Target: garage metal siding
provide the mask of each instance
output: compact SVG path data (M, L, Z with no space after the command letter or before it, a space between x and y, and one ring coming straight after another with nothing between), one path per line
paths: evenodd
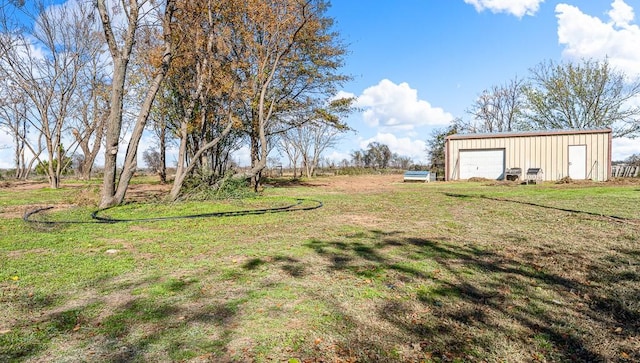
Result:
M607 180L610 174L611 162L611 130L596 130L590 131L582 130L580 131L562 131L543 133L522 133L474 135L453 135L447 138L447 154L446 158L447 168L446 180L455 180L460 179L459 167L458 163L460 150L505 149L504 162L505 168L520 167L525 174L528 168L543 168L543 180L558 180L568 175L568 149L570 145L587 145L587 178L599 181Z
M557 159L561 161L557 167L557 171L555 175L555 179L557 180L561 179L566 176L564 169L564 165L568 166L568 149L569 141L568 137L566 138L559 138L561 143L557 150L558 153L561 153L562 157ZM568 169L567 171L566 173L568 173Z

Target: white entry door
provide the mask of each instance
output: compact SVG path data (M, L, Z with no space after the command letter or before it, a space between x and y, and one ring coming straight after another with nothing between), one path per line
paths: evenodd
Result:
M587 166L586 159L586 145L570 145L568 155L569 164L568 168L569 178L578 180L586 179L586 170Z
M501 180L504 176L505 154L505 149L483 149L479 150L460 150L459 155L460 179L468 179L474 177L480 177L490 179Z

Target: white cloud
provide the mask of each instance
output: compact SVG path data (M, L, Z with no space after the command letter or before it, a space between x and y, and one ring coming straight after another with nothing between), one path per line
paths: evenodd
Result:
M489 10L494 13L506 13L511 14L521 19L525 15L533 16L538 11L540 4L544 2L544 0L464 0L466 4L472 4L479 13L485 10Z
M345 99L351 98L355 98L356 96L355 94L340 90L342 91L337 92L337 94L332 98L334 99L338 99L347 98Z
M612 139L612 161L622 161L626 159L633 154L640 154L640 142L636 139L632 139L624 137Z
M330 153L327 153L324 157L329 160L333 161L334 163L339 165L343 160L351 161L351 154L346 152L334 150Z
M7 169L15 167L13 159L13 149L14 145L13 140L11 136L4 132L4 130L0 130L0 169Z
M390 133L379 133L371 138L360 141L360 149L366 149L370 142L377 142L388 146L391 152L403 156L411 157L416 162L426 162L426 143L422 140L414 140L407 137L399 138L395 135Z
M396 84L389 80L384 79L376 85L368 88L357 98L356 106L364 110L362 114L364 120L370 127L382 127L386 129L410 131L418 126L431 125L445 125L453 119L452 115L441 108L433 107L429 102L418 99L417 90L413 89L406 83Z
M612 4L612 9L607 13L615 25L619 27L626 27L633 21L634 17L634 12L632 7L627 4L622 0L615 0Z
M610 64L630 77L634 77L640 74L640 46L638 46L640 37L640 28L637 24L633 24L634 16L633 8L628 5L622 0L616 0L612 2L612 8L607 14L609 18L607 22L595 17L583 13L578 7L562 3L557 5L555 10L558 23L558 42L564 46L563 57L571 59L589 58L600 59L607 57Z

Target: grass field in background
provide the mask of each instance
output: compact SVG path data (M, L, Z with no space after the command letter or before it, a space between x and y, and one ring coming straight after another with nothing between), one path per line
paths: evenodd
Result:
M325 177L298 183L276 183L254 198L224 201L163 203L151 196L99 214L120 219L139 219L282 207L300 198L322 201L323 208L304 211L235 216L96 224L90 217L98 188L91 184L72 184L59 190L0 188L0 361L103 362L158 361L268 361L391 362L510 361L639 361L640 353L640 184L492 185L485 183L401 183L384 176L380 188L333 188L334 182L362 185L373 177ZM75 223L31 224L22 221L22 214L35 206L58 206L32 217L37 220Z

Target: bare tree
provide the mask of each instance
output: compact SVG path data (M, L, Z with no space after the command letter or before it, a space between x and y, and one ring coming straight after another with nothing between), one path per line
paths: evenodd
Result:
M75 97L76 109L74 113L72 133L82 153L82 157L75 157L76 165L80 178L86 180L90 179L92 170L103 143L106 120L109 109L109 86L107 78L108 61L102 56L106 45L96 26L89 35L91 39L87 56L89 60L78 78L80 92Z
M494 86L490 89L484 90L476 100L470 109L467 111L472 117L471 123L460 125L463 130L471 132L507 132L520 130L526 127L523 121L524 110L526 103L526 99L524 93L525 81L516 77L512 80L504 85L498 86Z
M0 19L2 35L0 39L0 75L21 92L29 102L27 109L30 128L41 136L46 147L48 159L46 172L51 188L58 188L64 167L62 160L66 160L66 150L72 150L73 146L66 148L62 147L63 138L68 130L73 98L78 86L78 76L87 61L87 50L91 28L91 15L92 9L88 4L71 2L58 7L48 7L46 3L41 1L34 5L35 13L29 13L27 9L21 10L23 16L30 18L33 22L31 29L24 24L11 23L12 19L7 19L8 13L3 10Z
M364 152L361 150L351 151L351 162L353 166L361 168L365 166L364 161Z
M164 172L166 167L163 163L162 157L160 152L156 150L152 149L148 149L143 152L143 159L148 168L155 173L159 175Z
M323 152L327 149L333 147L339 138L340 134L352 130L340 120L352 111L352 99L341 98L330 101L324 108L317 108L301 113L296 116L303 120L290 122L296 126L277 134L280 138L280 149L287 154L294 167L294 178L296 174L296 166L298 159L302 161L300 176L304 170L306 177L311 177L318 166Z
M296 144L296 138L297 128L288 130L288 131L280 135L278 144L277 145L278 150L286 155L289 161L290 166L293 172L293 178L297 177L298 168L298 164L300 160L301 156L300 148ZM302 177L302 168L299 173Z
M624 161L627 165L633 166L637 166L640 167L640 153L635 153L631 155Z
M527 88L528 110L527 118L530 118L532 127L543 129L562 129L566 128L579 129L612 127L614 137L629 136L636 136L640 130L640 106L630 101L640 95L640 81L628 79L625 74L612 68L607 61L583 60L575 63L564 63L558 64L552 61L544 62L531 69L531 86Z
M36 140L31 140L28 136L29 123L27 120L28 115L27 110L29 104L24 94L9 84L4 83L0 88L0 128L4 129L12 136L14 145L14 154L15 178L23 180L27 179L32 169L35 162L43 151L42 135L40 134Z
M171 101L170 91L166 88L166 82L163 82L163 86L156 97L150 116L151 120L150 126L158 141L159 165L158 175L159 175L161 184L167 183L167 150L168 144L171 140L172 134L170 126L172 124L170 120L178 117Z
M103 27L105 37L113 62L113 74L111 82L110 105L109 115L107 119L106 132L105 169L100 207L104 208L119 204L123 201L131 179L136 169L138 148L155 96L165 76L172 58L171 28L174 20L175 0L166 0L161 4L162 8L147 9L150 3L143 0L125 0L108 7L105 0L95 0ZM157 11L163 14L158 17L163 31L156 72L148 87L145 97L138 111L130 139L128 143L120 179L116 180L117 160L123 122L123 103L125 92L125 83L138 28L146 21L145 25L151 25L151 20L147 16ZM118 19L122 19L123 29L118 28ZM125 15L119 17L115 20L115 15Z
M390 166L394 168L403 169L409 169L413 163L411 158L407 156L403 156L396 153L393 153L390 162Z
M327 149L334 146L339 135L343 130L337 128L333 125L319 122L310 122L290 130L282 134L281 137L284 143L290 146L293 150L286 154L299 155L302 162L302 166L301 174L303 170L306 177L312 177L321 159L322 153Z

